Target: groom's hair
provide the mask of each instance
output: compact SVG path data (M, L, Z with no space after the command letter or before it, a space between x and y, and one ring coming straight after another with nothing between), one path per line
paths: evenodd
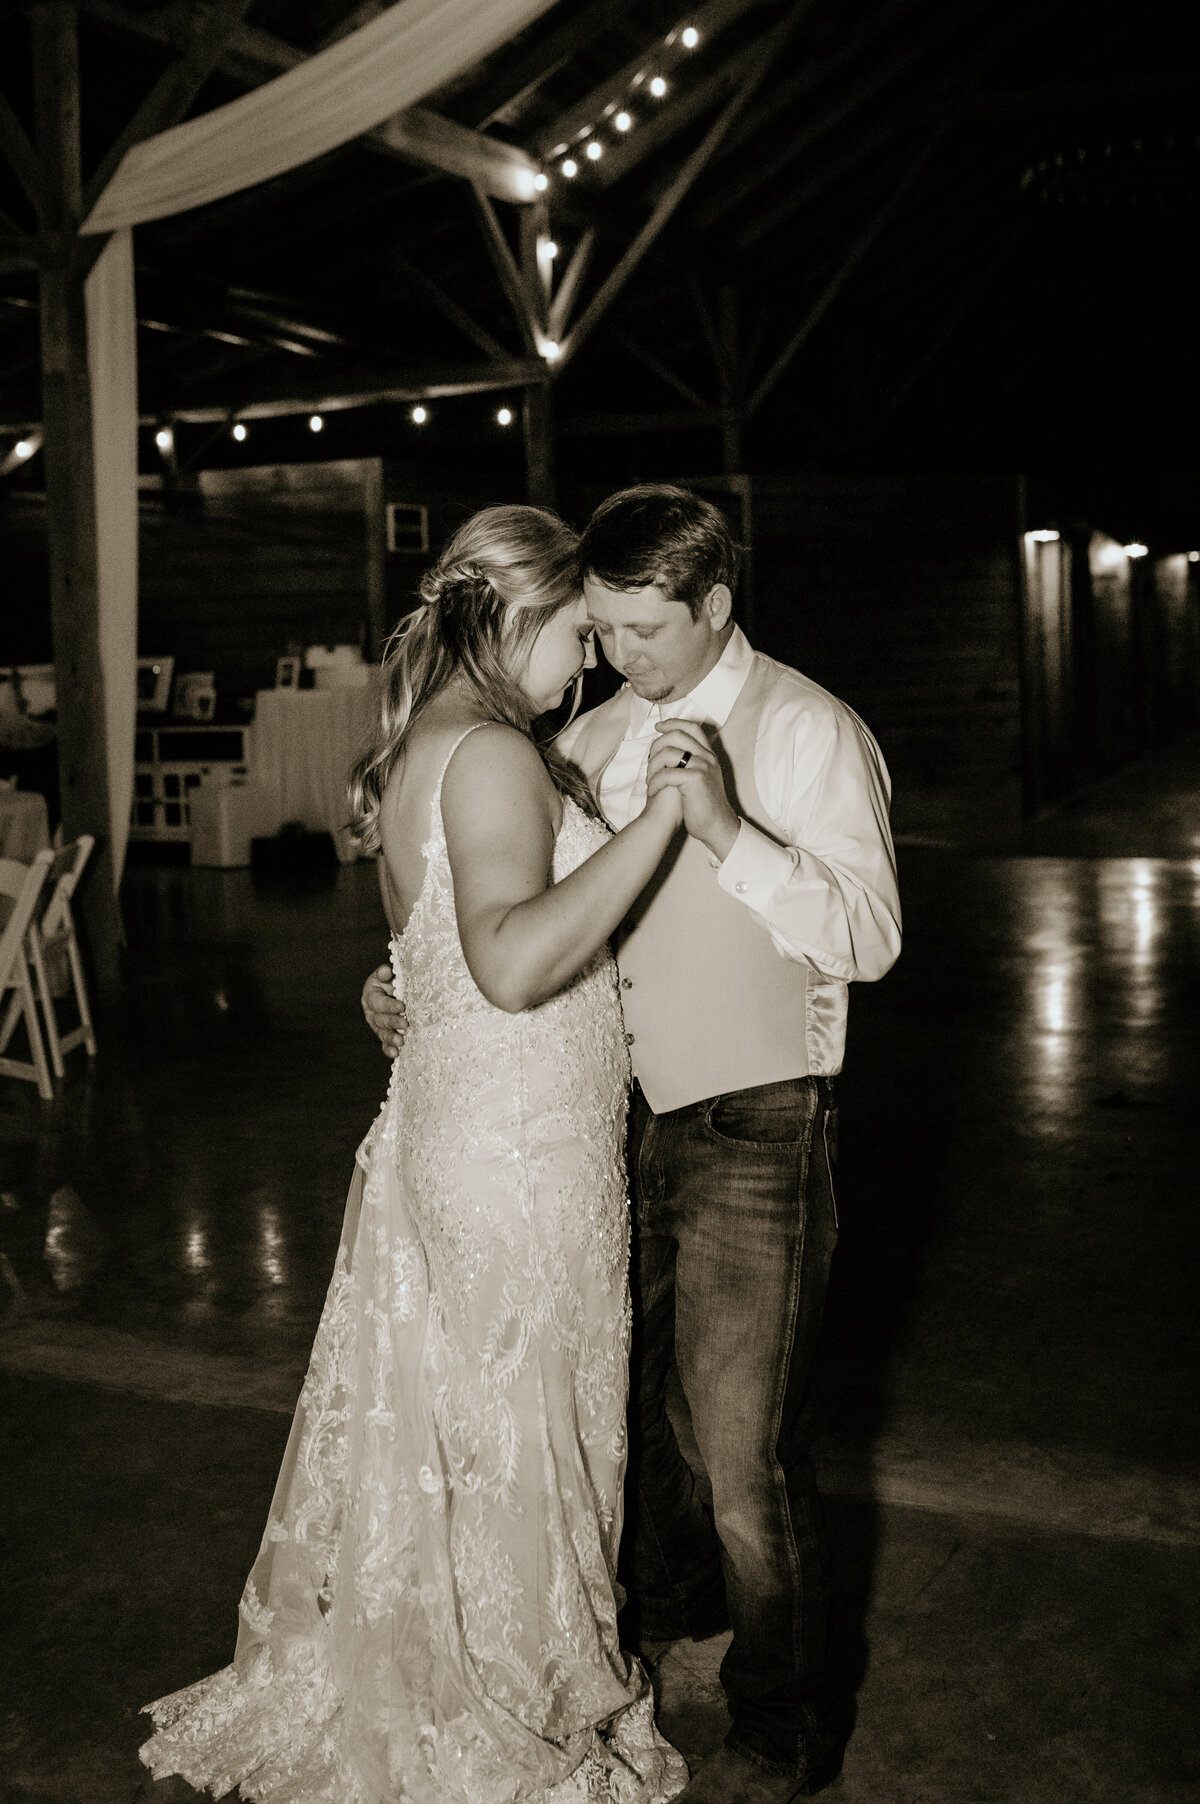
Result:
M581 575L591 575L610 589L629 593L654 585L669 599L687 603L694 619L713 586L719 583L735 588L741 555L721 510L685 489L670 484L644 484L613 494L597 508L583 533L579 549Z

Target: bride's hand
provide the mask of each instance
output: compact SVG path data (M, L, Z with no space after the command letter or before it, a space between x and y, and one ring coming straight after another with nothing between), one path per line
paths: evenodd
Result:
M683 803L680 789L677 784L672 782L670 772L660 771L649 776L647 791L647 803L644 811L647 818L674 831L683 821Z

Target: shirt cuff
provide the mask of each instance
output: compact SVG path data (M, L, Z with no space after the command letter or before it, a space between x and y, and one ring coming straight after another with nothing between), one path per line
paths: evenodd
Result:
M718 865L718 884L724 891L756 912L765 915L773 897L792 877L796 865L793 855L743 819L733 846L724 861ZM716 858L710 860L716 866Z

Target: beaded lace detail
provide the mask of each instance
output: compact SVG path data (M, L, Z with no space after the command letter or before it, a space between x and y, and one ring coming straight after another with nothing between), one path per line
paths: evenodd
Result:
M148 1707L157 1729L140 1754L156 1776L179 1773L194 1786L273 1804L662 1804L687 1782L684 1762L656 1733L646 1675L618 1646L615 1570L625 1455L629 1232L623 1154L628 1069L613 961L605 949L557 996L516 1015L493 1008L472 981L459 941L437 784L421 892L390 957L410 1026L381 1111L359 1150L336 1264L259 1555L244 1588L234 1664ZM607 831L566 799L550 875L558 882L602 844Z

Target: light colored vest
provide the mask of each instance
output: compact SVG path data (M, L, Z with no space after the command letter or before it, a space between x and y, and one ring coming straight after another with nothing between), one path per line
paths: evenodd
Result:
M720 1093L808 1074L808 969L778 953L763 925L741 903L720 889L707 847L682 833L616 936L621 992L633 1070L652 1109L659 1114ZM774 666L758 655L730 715L714 741L732 803L740 815L778 843L780 835L763 808L754 779L755 744L764 701L781 676ZM617 750L628 724L628 692L622 692L582 719L569 753L598 794L600 777Z

